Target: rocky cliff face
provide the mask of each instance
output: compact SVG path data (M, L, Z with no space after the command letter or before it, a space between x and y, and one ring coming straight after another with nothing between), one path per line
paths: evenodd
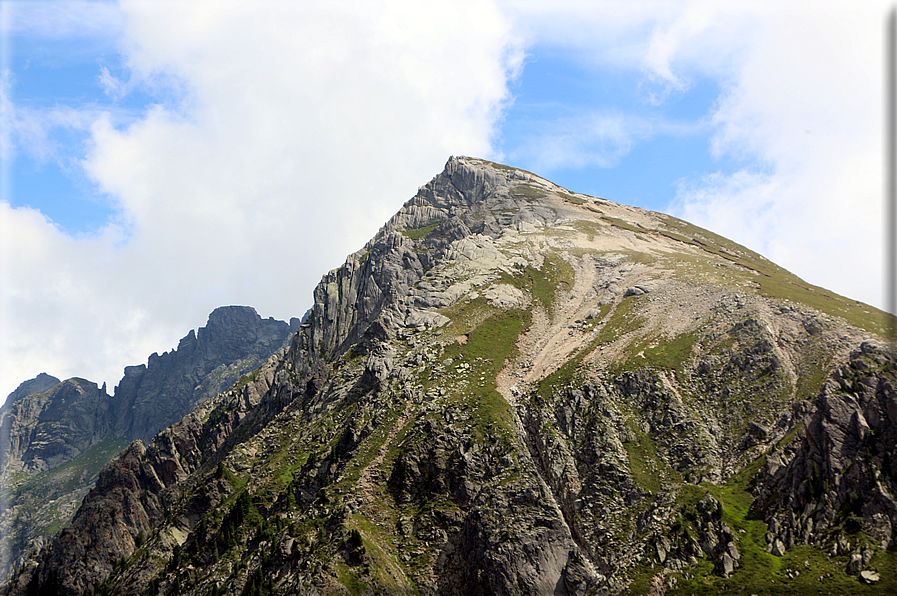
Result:
M152 354L146 365L126 367L124 376L115 391L114 430L116 435L147 442L161 429L179 420L200 402L216 395L233 385L242 375L254 370L272 354L283 347L298 328L298 320L294 319L290 325L272 318L262 320L252 307L231 306L218 308L210 314L207 324L196 332L191 330L179 343L177 349L162 355Z
M12 578L3 593L232 594L566 594L698 592L729 590L854 593L892 589L895 576L894 535L894 353L882 337L891 321L883 313L812 286L734 243L673 218L570 192L527 172L471 158L451 158L444 172L420 190L363 249L325 277L314 293L314 305L287 351L273 356L257 374L201 405L146 446L137 441L105 468L70 525Z
M83 379L74 378L62 383L56 382L51 388L39 393L22 395L15 399L11 398L3 408L0 435L9 442L0 453L0 470L5 473L23 472L29 474L45 471L71 459L103 439L109 433L111 426L110 410L111 398L104 388ZM25 385L42 378L38 377Z
M4 539L0 549L0 576L5 576L9 564L17 564L30 550L38 548L62 526L68 523L84 496L93 485L101 468L134 439L147 441L161 429L181 419L202 401L218 394L261 365L273 353L283 348L298 327L298 319L289 324L272 319L264 320L250 307L230 306L216 309L198 332L191 331L172 352L151 355L147 364L128 367L113 396L95 384L82 379L59 380L45 374L26 382L10 395L0 417L0 475L4 488L4 498L0 500L0 534Z
M897 503L893 489L897 476L897 396L895 355L864 343L825 383L813 401L796 403L788 427L789 435L768 453L757 477L755 511L767 521L769 529L766 539L769 551L780 555L797 544L818 544L829 549L833 555L852 555L849 570L855 574L866 565L876 548L885 549L894 544Z

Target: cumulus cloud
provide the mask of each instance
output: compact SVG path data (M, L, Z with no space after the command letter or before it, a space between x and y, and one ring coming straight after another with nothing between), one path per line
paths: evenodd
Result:
M881 106L882 48L884 3L867 3L861 7L847 4L778 8L765 7L753 17L764 24L755 28L733 76L712 117L716 128L712 149L719 155L731 155L759 164L765 175L754 175L751 168L726 176L714 176L681 184L673 210L685 217L750 246L811 282L880 307L884 305Z
M76 375L116 382L124 365L144 361L149 352L167 349L219 304L251 304L264 316L300 316L311 304L311 291L324 272L341 264L346 254L360 248L381 224L455 153L489 154L509 75L520 63L507 19L491 4L475 1L420 3L413 2L257 3L216 1L202 2L122 1L123 33L120 43L132 85L142 85L164 99L133 121L123 124L110 114L96 116L89 125L89 145L81 163L88 176L116 207L116 217L94 237L71 238L36 211L0 203L4 284L3 317L3 385L9 391L20 381L45 370L58 376ZM121 84L110 76L99 81L114 92Z

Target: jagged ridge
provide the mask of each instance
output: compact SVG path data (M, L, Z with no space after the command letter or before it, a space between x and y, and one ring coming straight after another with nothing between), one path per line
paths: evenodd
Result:
M298 319L289 324L272 319L262 320L252 307L229 306L216 309L198 333L191 330L171 352L150 355L147 365L128 366L112 397L102 388L84 379L70 379L64 382L45 374L22 384L7 400L0 415L0 479L3 483L0 519L0 579L5 577L10 567L21 563L28 552L40 547L63 525L67 524L103 466L134 439L147 441L161 429L179 420L201 402L232 386L241 376L259 367L271 354L282 348L299 326Z

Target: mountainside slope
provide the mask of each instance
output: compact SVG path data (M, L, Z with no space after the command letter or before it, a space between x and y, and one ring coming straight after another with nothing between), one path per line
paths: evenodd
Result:
M754 591L888 591L895 585L895 468L896 358L882 337L894 320L874 309L809 285L745 248L674 218L570 192L530 173L471 158L454 158L367 243L315 288L313 309L286 352L274 356L244 383L207 401L145 446L136 441L104 470L70 525L18 572L3 593L230 594L580 594L679 590L690 594L748 587Z
M11 565L17 565L30 550L37 549L68 522L106 464L129 443L138 439L148 441L155 433L186 415L199 403L232 386L243 375L255 369L273 353L283 348L298 327L298 319L291 326L284 322L260 318L252 307L231 306L218 308L210 314L206 326L185 336L174 351L149 356L148 364L128 367L113 396L92 382L74 377L64 382L45 374L26 382L10 395L0 413L0 486L4 487L0 500L0 579L6 576Z

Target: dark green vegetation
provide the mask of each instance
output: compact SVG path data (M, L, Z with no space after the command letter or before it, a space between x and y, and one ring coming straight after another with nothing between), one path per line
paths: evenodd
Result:
M531 184L526 183L522 184L518 184L511 190L512 197L532 201L544 198L545 194L545 190L538 186Z
M47 390L20 392L4 406L2 420L6 431L2 435L6 469L0 469L0 475L6 476L7 499L0 515L0 539L13 538L0 543L0 580L10 568L22 562L29 552L67 525L102 468L125 446L136 440L148 441L157 431L182 418L199 403L235 385L239 388L253 383L258 374L257 367L291 338L290 324L272 319L262 320L251 307L233 306L218 308L209 316L207 325L182 337L177 349L150 358L147 364L127 368L112 397L94 383L78 377L61 382L56 378ZM48 466L52 469L39 474L28 473ZM13 469L27 470L14 475L8 473ZM37 379L22 384L31 387Z
M530 265L518 269L513 276L503 272L498 281L515 286L529 295L535 306L541 307L549 317L553 317L554 306L557 295L572 289L575 280L574 271L570 264L553 251L546 255L543 263L540 269Z
M239 388L244 386L254 381L257 377L259 370L260 369L256 369L248 374L241 376L233 388Z
M576 205L583 205L587 203L585 199L578 197L565 193L557 193L561 196L567 201Z
M102 442L92 447L65 463L55 468L31 476L19 475L20 481L13 480L8 488L10 494L16 496L20 495L25 496L30 500L53 500L61 494L69 492L78 484L81 476L95 477L114 455L120 452L127 444L124 440L112 437L108 437Z
M630 422L630 428L635 438L623 443L629 460L630 470L636 485L655 494L663 488L662 479L659 473L661 469L666 468L665 464L658 458L658 451L656 443L649 435Z
M857 576L845 573L849 560L847 556L832 556L819 546L809 545L796 546L780 557L766 552L764 536L768 529L767 524L755 516L751 510L754 500L750 493L753 478L764 460L759 458L721 486L704 483L699 486L686 486L680 501L686 519L693 514L694 505L704 493L713 495L722 504L722 519L740 534L739 549L742 555L742 567L728 579L715 574L713 564L702 559L696 569L677 574L678 582L672 594L717 594L725 592L737 593L748 590L756 594L882 594L889 590L888 586L863 584ZM891 550L877 552L868 568L877 571L885 578L897 576L897 551Z
M530 312L513 309L489 317L470 332L464 345L453 343L445 349L445 356L453 360L452 369L457 371L460 364L466 364L471 381L465 390L465 395L459 399L459 406L471 414L475 423L475 437L481 442L498 439L509 445L514 427L509 405L495 388L494 379L504 365L507 358L512 357L515 351L515 341L530 322Z
M400 233L409 238L413 240L419 240L426 237L434 230L438 227L439 223L435 223L420 228L408 230L401 230Z

